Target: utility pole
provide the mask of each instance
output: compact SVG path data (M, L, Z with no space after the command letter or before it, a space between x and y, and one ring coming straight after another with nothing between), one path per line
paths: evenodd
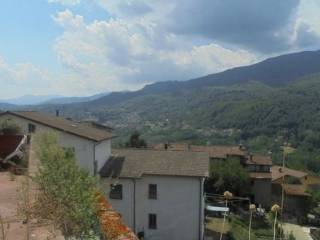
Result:
M288 144L289 139L289 135L288 130L285 130L284 142L283 147L282 165L282 171L284 171L285 165L285 163L287 159L288 155L289 143ZM282 178L282 182L281 184L282 188L281 197L280 214L281 223L280 221L281 228L282 230L283 224L283 219L284 221L283 214L284 205L285 193L285 188L284 190L285 182L285 174L283 174ZM280 240L282 240L284 236L283 235L283 231L281 231L280 234Z

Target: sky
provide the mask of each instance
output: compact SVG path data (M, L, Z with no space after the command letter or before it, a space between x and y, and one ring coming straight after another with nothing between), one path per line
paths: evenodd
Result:
M251 64L269 57L292 52L320 49L320 1L315 0L154 0L2 0L0 10L0 99L11 98L29 94L38 95L52 94L70 96L84 96L109 91L135 90L154 82L172 80L185 80L225 70L233 67Z

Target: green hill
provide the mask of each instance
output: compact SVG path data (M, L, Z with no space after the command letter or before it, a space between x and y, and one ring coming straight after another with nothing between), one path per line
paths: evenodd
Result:
M182 82L175 81L152 84L138 91L113 93L95 100L84 103L78 103L59 105L45 105L34 107L32 109L55 112L58 107L64 116L76 119L94 119L113 127L119 136L114 144L122 144L133 130L138 129L149 143L169 141L184 141L196 144L246 144L253 151L273 154L275 161L281 161L281 145L287 140L296 150L289 158L289 165L296 168L320 172L320 51L289 54L269 59L253 65L234 69L200 78Z

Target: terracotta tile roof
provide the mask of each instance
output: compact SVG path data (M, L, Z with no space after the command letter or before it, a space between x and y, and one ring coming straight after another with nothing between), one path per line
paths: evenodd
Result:
M209 158L207 153L200 152L172 151L169 150L165 151L161 150L139 149L113 149L112 153L113 155L106 163L100 171L100 175L103 177L120 177L139 178L143 175L157 175L180 176L207 177L209 168Z
M5 158L9 155L14 152L20 143L22 141L23 137L22 135L0 135L0 159L4 159Z
M272 163L271 157L262 155L252 155L250 156L249 156L246 162L246 164L251 165L270 165L271 167Z
M125 225L119 213L116 212L112 207L103 194L98 192L96 195L97 203L97 208L98 218L100 222L102 233L106 238L106 239L121 240L138 240L137 236L134 233L130 228Z
M16 111L14 112L4 112L0 114L1 115L6 114L10 114L22 118L41 124L46 126L78 136L84 138L98 142L108 139L114 138L114 135L107 131L93 127L88 126L59 117L54 116L47 113L42 112L30 111Z
M250 172L249 174L251 178L262 179L271 179L272 177L271 172Z
M284 184L284 190L287 195L302 196L310 197L311 195L305 191L307 190L305 185L299 184Z
M299 171L284 167L284 168L280 166L276 165L275 165L271 167L272 179L272 181L274 181L278 179L283 177L284 176L289 176L297 178L302 178L308 175L307 174L306 172Z

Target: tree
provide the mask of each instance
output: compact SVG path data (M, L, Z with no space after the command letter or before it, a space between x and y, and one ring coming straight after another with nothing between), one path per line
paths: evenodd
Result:
M137 131L135 131L135 133L134 131L130 137L129 141L126 143L126 147L139 148L146 148L147 146L147 144L145 140L140 138L140 133Z
M74 238L79 239L91 239L99 235L99 224L96 212L96 204L95 193L97 184L96 179L90 176L89 173L79 168L76 164L74 155L66 152L63 148L59 147L57 143L57 136L49 133L44 133L36 137L37 149L37 153L40 163L38 171L32 180L38 185L38 190L32 212L36 218L50 221L62 232L66 239Z
M206 181L205 186L207 192L222 193L226 190L231 191L237 195L241 195L249 193L250 188L250 180L248 172L246 171L240 163L240 160L235 158L228 158L225 160L218 160L211 165L210 170L210 178Z

